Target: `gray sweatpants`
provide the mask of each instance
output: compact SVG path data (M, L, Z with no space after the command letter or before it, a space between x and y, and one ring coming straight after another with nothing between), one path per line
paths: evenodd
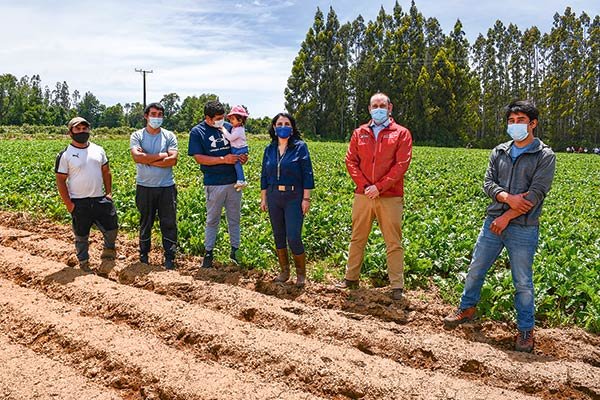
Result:
M241 191L236 191L233 184L227 185L213 185L205 186L206 203L207 213L204 246L207 251L214 249L218 232L223 207L225 207L226 216L231 247L240 248L240 229L241 199L242 195Z

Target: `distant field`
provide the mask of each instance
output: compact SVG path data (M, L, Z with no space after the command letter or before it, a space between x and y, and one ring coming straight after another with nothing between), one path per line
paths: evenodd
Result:
M404 226L404 244L406 252L406 278L409 286L425 286L435 282L448 302L456 302L488 201L481 188L489 151L416 147L406 182ZM600 332L600 200L600 160L599 156L560 153L558 157L557 174L542 217L540 246L534 263L538 320L544 324L553 325L574 323L594 332ZM346 172L343 161L346 144L309 142L309 146L314 164L316 184L310 213L305 222L304 235L313 281L342 277L350 233L350 219L353 185ZM55 189L53 168L56 154L68 144L66 140L12 140L0 140L0 209L27 211L67 223L70 219ZM262 153L267 142L251 140L250 160L245 169L251 186L244 192L242 215L242 247L245 265L265 269L274 268L273 243L267 215L259 210L259 178ZM187 136L180 139L181 155L175 170L179 193L178 217L181 251L188 254L201 254L205 216L205 202L199 169L187 154ZM134 203L135 183L135 166L130 157L127 138L111 139L99 138L96 142L105 148L110 160L114 183L114 197L119 214L122 230L136 235L138 216ZM486 315L498 318L512 318L513 292L507 257L503 256L491 272L483 291L481 307ZM376 285L385 283L385 247L380 231L374 228L363 268L364 278ZM226 226L223 222L216 260L226 262L227 251Z

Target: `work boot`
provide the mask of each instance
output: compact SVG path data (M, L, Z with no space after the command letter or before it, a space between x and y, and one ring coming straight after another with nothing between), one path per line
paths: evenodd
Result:
M474 320L476 312L476 307L470 307L465 309L461 309L459 308L444 318L443 322L446 327L453 328L457 326L466 322L470 322Z
M299 255L293 255L294 262L296 269L296 282L295 286L302 289L305 285L306 275L306 255L307 254L303 253Z
M359 287L359 282L357 279L356 281L352 280L344 279L344 280L336 284L335 287L341 289L358 289Z
M149 264L149 260L148 253L140 253L140 259L139 257L140 263L146 264Z
M272 280L275 282L286 282L289 278L290 274L290 270L288 254L287 247L282 249L276 249L278 259L278 263L281 270L281 273L277 277Z
M521 352L532 352L534 347L534 339L533 330L526 331L519 331L516 337L515 342L515 350Z
M80 260L79 263L79 267L82 271L87 272L92 272L92 269L91 271L89 260L85 259L87 260Z
M165 258L164 265L167 270L173 270L175 269L175 265L174 256L172 255L165 255Z
M391 296L393 300L402 300L403 298L403 289L401 288L393 288L392 291Z
M213 250L207 250L203 259L201 266L203 268L212 268L213 266L213 259L214 255L213 254Z
M116 250L113 248L104 248L101 254L101 259L106 260L114 260L116 257Z

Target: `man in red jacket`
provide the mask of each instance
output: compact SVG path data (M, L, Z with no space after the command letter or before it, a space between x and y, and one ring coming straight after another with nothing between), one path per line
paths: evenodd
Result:
M404 250L402 244L402 222L404 187L404 176L409 166L412 155L412 139L410 131L397 123L391 118L392 104L388 96L382 93L375 93L370 100L369 109L372 119L367 123L354 130L345 159L347 169L356 186L352 214L352 232L345 278L337 287L344 288L357 288L365 247L375 218L381 230L386 244L388 273L393 300L402 300L404 284L403 272L404 266Z

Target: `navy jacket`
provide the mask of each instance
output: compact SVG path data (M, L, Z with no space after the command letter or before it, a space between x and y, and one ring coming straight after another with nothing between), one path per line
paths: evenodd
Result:
M306 142L298 140L289 144L287 149L281 160L279 168L279 178L277 175L278 170L277 166L278 162L278 145L277 141L271 142L265 149L262 163L261 182L261 189L266 189L270 185L292 185L300 189L314 189L314 181L312 165Z

